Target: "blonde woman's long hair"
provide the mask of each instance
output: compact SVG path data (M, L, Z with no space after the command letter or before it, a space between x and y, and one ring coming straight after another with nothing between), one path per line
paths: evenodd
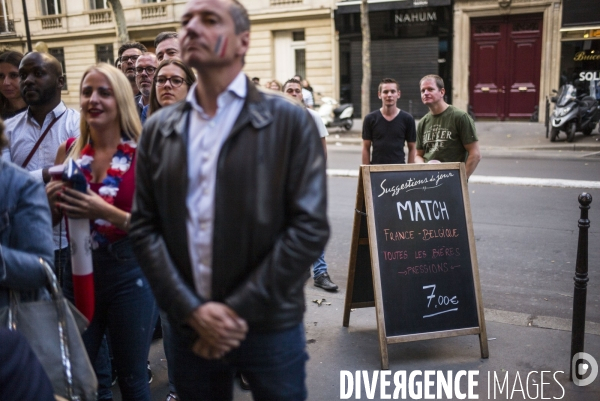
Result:
M80 97L84 79L90 72L98 72L106 77L113 91L117 105L118 119L122 135L135 142L138 142L142 128L138 112L135 105L134 96L130 83L122 71L107 63L100 63L90 67L83 74L80 85ZM68 154L69 157L77 158L83 149L90 141L90 128L83 116L80 120L80 136L74 143Z

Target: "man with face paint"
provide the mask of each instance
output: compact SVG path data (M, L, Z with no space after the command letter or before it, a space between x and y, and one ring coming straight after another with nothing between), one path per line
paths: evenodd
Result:
M160 306L167 314L173 331L170 342L175 366L174 383L181 400L233 400L233 382L236 370L245 375L256 400L303 400L307 398L305 365L307 358L303 321L305 306L304 285L309 275L307 267L320 256L329 236L326 207L325 155L313 121L303 107L274 92L256 87L242 72L249 41L250 22L247 12L238 0L189 0L184 11L179 34L183 61L198 71L198 83L192 86L185 101L162 108L146 121L136 155L136 192L130 232L138 259Z

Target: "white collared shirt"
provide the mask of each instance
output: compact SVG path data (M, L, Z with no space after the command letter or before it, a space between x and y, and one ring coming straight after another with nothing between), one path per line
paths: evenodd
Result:
M46 115L42 126L32 117L28 109L6 121L6 134L9 140L8 152L3 153L3 159L12 161L20 167L24 162L37 141L52 121L64 112L52 127L29 162L26 168L35 179L43 182L42 168L54 165L59 146L70 137L78 137L80 133L80 114L75 110L69 108L61 101L53 110ZM54 228L54 240L56 249L63 248L68 245L64 227L61 234L60 228L57 224Z
M186 202L188 212L186 224L188 236L188 246L196 290L200 296L207 300L211 298L213 229L216 177L218 156L225 141L229 135L242 109L247 93L247 83L245 75L241 71L224 92L217 97L217 111L213 117L208 116L197 102L195 93L196 83L191 87L185 100L191 104L188 138L188 177L189 181Z

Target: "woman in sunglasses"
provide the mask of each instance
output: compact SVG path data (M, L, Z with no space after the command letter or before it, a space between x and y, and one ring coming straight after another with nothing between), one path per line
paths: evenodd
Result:
M185 65L178 59L165 59L160 64L154 76L154 85L152 86L149 103L142 111L142 124L153 113L165 106L181 101L185 99L190 88L197 79L191 69Z

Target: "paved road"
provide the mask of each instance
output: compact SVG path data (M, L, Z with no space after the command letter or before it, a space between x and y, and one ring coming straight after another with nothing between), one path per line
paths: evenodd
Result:
M577 224L579 213L577 196L586 189L477 184L470 183L469 188L485 308L570 319L578 233ZM587 161L558 160L554 159L538 160L509 159L488 157L483 159L475 175L552 178L571 180L600 181L600 161L596 159ZM348 177L329 177L329 214L334 232L327 249L327 259L336 282L345 288L347 262L357 179ZM591 281L588 291L588 320L600 323L600 285L592 285L600 283L600 275L594 276L592 266L600 266L600 252L595 244L600 244L600 189L590 191L596 198L590 211L591 228L589 232ZM344 149L330 148L327 166L331 169L351 167L360 155L359 150L344 146Z

